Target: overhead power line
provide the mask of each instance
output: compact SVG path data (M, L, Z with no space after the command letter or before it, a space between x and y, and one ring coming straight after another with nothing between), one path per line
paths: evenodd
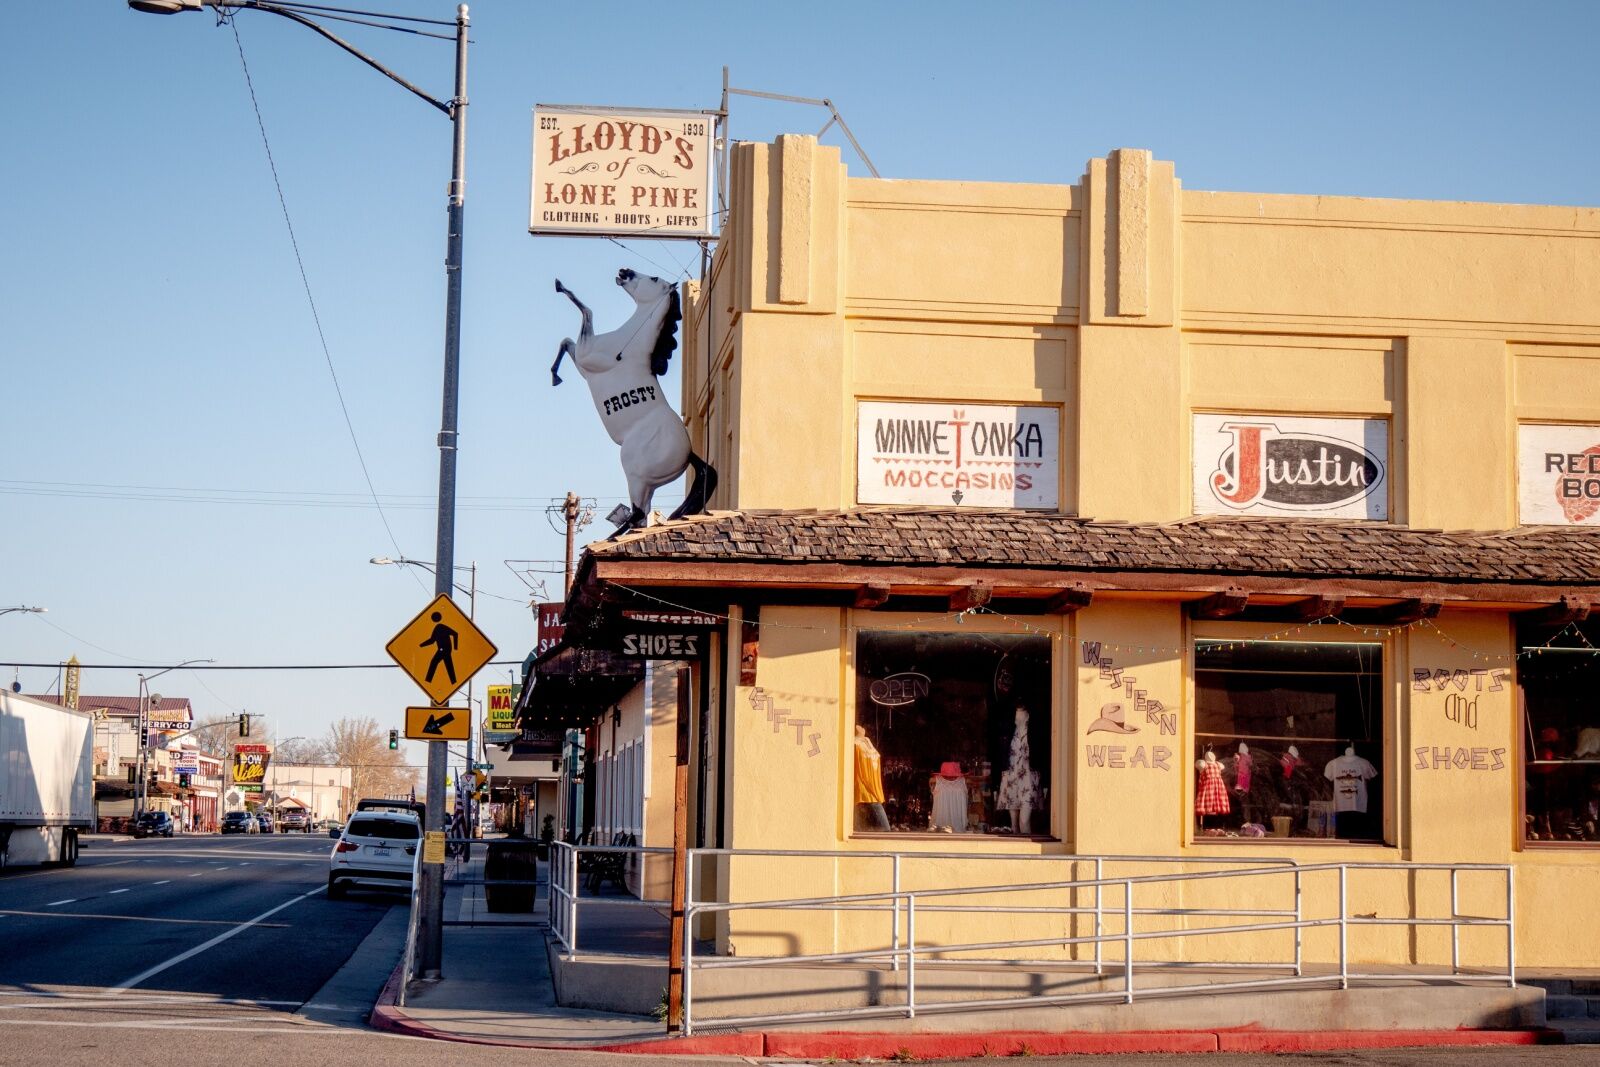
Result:
M319 671L342 670L400 670L400 665L393 663L350 664L274 664L240 665L214 664L206 665L138 664L101 664L84 663L77 665L84 670L94 669L144 671L171 670L180 666L189 671ZM57 669L63 666L63 661L41 662L2 661L0 667ZM522 660L501 660L488 662L484 667L499 666L521 666Z

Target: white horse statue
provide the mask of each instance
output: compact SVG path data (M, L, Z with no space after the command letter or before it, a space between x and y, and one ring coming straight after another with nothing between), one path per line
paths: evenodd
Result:
M612 536L645 525L654 491L676 479L692 466L696 479L671 518L703 512L717 484L716 470L692 452L686 426L664 396L657 377L665 372L677 343L676 331L681 315L678 291L673 283L623 268L614 281L636 301L636 310L616 331L594 334L592 311L557 279L555 289L569 298L583 316L578 339L564 338L551 369L552 385L562 384L558 372L563 358L570 356L589 386L597 410L610 437L619 446L633 511Z

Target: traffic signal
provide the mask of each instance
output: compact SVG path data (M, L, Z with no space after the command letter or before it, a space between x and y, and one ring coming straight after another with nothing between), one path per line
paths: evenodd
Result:
M398 743L398 729L391 729L389 732L388 746L390 750L397 750L399 746Z
M250 728L248 713L241 713L238 718L239 737L248 737Z

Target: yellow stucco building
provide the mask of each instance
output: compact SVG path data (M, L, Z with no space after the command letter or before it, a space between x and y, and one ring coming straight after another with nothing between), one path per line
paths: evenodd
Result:
M692 667L656 660L652 678L682 677L693 694L667 708L660 680L628 696L624 747L650 729L646 708L687 712L689 846L831 854L706 860L696 893L724 901L883 891L891 864L852 853L939 854L898 861L902 886L987 885L1093 876L1093 860L1048 865L1046 857L1282 858L1300 862L1508 864L1513 867L1518 965L1575 968L1600 959L1600 630L1588 615L1600 592L1600 210L1192 191L1148 151L1113 151L1071 185L862 180L809 136L732 150L728 220L704 285L686 287L681 352L685 416L697 449L721 474L710 513L590 546L568 603L569 635L615 630L620 611L709 613ZM1368 869L1347 904L1364 916L1505 915L1507 888L1498 873ZM884 939L877 912L723 913L700 929L731 954L844 951ZM1385 964L1450 964L1453 937L1429 927L1370 925L1351 934L1350 957ZM1142 905L1292 908L1291 886L1266 880L1153 887ZM1151 942L1152 959L1283 959L1288 934L1198 937ZM1085 914L1014 910L982 917L988 939L1066 938L1090 930ZM671 806L672 715L657 714L648 804ZM1503 929L1466 930L1455 945L1463 966L1505 959ZM1303 875L1303 915L1337 908L1338 879L1321 869ZM919 937L975 942L972 914L929 914ZM645 845L670 845L670 821L640 813ZM1332 931L1307 933L1306 959L1333 958ZM1148 874L1173 863L1102 861L1101 872ZM1084 958L1087 944L1025 950Z

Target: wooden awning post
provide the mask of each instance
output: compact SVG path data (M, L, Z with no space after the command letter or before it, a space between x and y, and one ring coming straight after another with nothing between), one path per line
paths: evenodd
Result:
M683 666L677 674L677 711L673 795L673 854L667 1025L668 1033L680 1032L682 1025L685 938L692 935L685 928L687 857L688 779L690 749L690 726L692 711L692 689L694 674L692 666ZM707 664L698 660L703 674Z

